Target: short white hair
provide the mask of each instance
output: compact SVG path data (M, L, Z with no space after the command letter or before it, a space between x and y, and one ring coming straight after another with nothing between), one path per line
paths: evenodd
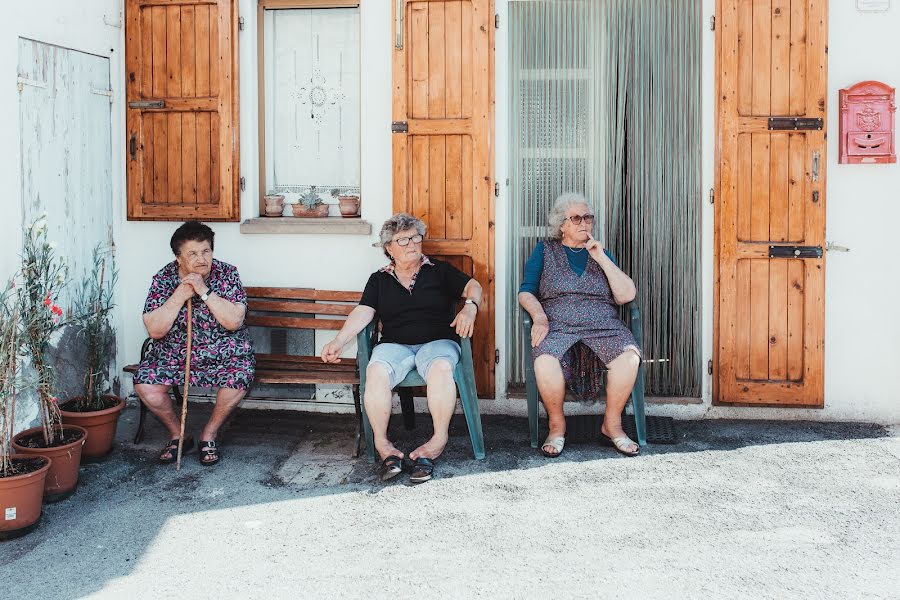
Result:
M394 215L384 222L379 235L380 240L380 244L386 257L392 259L385 246L392 240L394 234L411 229L415 229L418 234L424 236L426 233L427 227L423 221L407 213L399 213Z
M555 201L548 215L548 234L551 239L561 239L562 235L561 228L566 219L566 213L569 208L578 205L590 205L584 195L574 192L568 192L560 195Z

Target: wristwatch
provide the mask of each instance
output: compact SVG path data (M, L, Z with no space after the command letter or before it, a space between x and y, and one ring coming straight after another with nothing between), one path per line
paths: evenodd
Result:
M207 292L206 292L200 296L200 299L205 302L207 301L211 290L208 289Z
M465 304L471 304L475 306L477 311L479 310L479 306L478 305L474 300L470 299L467 298L464 303Z

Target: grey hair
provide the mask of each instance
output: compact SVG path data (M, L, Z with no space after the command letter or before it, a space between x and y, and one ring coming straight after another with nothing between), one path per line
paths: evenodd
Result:
M548 236L553 239L561 239L562 235L561 228L566 219L566 213L569 208L576 205L582 204L590 206L587 200L582 194L573 192L568 192L560 195L555 201L548 215Z
M380 232L380 244L385 255L390 259L392 258L385 247L391 240L393 236L399 232L414 228L418 234L424 236L426 232L427 228L423 221L407 213L399 213L394 215L384 222Z

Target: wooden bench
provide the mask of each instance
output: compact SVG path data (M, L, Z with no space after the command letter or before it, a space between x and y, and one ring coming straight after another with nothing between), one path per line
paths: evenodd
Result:
M245 321L246 326L306 330L339 330L360 299L362 294L357 292L271 287L247 287L248 311ZM257 362L254 383L259 384L294 385L302 384L351 385L357 419L356 443L353 456L358 456L362 431L360 394L359 389L360 378L356 358L342 358L339 363L326 364L316 355L272 354L256 353ZM135 439L137 445L143 438L143 431L147 408L141 403L140 419ZM149 339L144 342L141 355L142 360L153 341ZM181 404L181 394L177 385L172 387L177 403ZM138 365L129 365L123 370L134 374ZM327 318L316 318L317 314Z

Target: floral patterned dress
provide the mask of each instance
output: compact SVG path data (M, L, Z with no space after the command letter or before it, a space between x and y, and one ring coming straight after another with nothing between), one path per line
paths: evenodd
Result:
M190 384L195 386L247 389L254 378L255 357L246 325L235 331L229 331L219 324L206 304L196 295L192 302L192 345L190 375ZM183 385L187 337L186 302L168 333L161 339L155 341L139 365L133 383L165 385ZM246 294L242 286L237 269L231 265L214 259L206 282L211 292L233 303L247 303ZM161 269L153 278L143 311L144 315L157 309L169 299L180 283L177 264L174 260Z

